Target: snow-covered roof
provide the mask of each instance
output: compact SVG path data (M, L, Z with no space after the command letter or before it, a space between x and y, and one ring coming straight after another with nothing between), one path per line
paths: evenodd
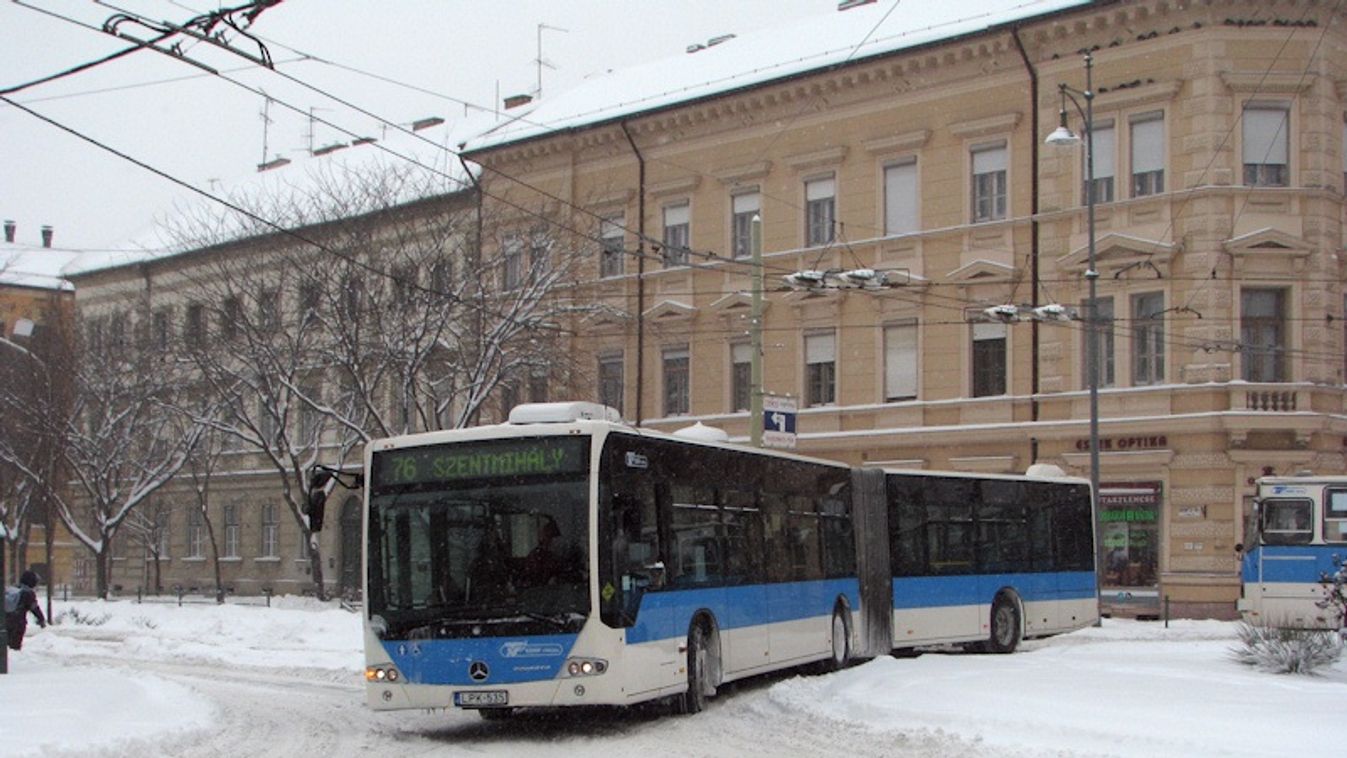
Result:
M552 132L589 126L876 56L970 35L992 28L1089 4L1091 0L980 0L976 3L941 0L903 0L897 3L875 3L750 33L686 54L600 75L562 94L522 107L515 118L466 141L462 147L471 152L545 136Z
M68 266L82 255L76 251L14 243L0 242L0 285L52 290L70 290L74 288L64 277Z
M480 133L490 113L455 121L445 120L408 132L390 129L384 134L338 143L335 149L315 149L320 154L290 160L263 171L251 171L202 189L290 230L329 220L338 213L345 218L383 206L410 203L420 199L460 191L471 183L452 146L470 134ZM86 253L70 264L64 273L77 275L174 256L227 241L274 233L274 226L248 218L207 197L200 197L181 206L161 210L157 222L121 246L125 249ZM417 176L402 182L391 181L384 187L388 192L375 198L356 191L347 196L334 197L333 188L343 186L342 177L392 175L394 170Z

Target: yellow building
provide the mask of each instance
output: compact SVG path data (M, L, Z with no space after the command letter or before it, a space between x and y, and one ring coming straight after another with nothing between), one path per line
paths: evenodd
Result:
M760 214L768 294L763 325L765 391L798 399L798 450L855 464L1018 473L1034 462L1054 463L1081 477L1089 474L1089 399L1082 320L1090 242L1084 152L1044 145L1064 106L1070 128L1081 133L1086 75L1081 50L1092 50L1095 248L1101 340L1099 411L1101 503L1108 611L1158 614L1166 597L1176 615L1232 616L1239 591L1237 555L1255 477L1269 473L1344 473L1344 292L1341 281L1347 37L1328 3L1313 0L1101 3L1055 0L977 14L956 3L863 6L800 26L745 35L660 63L593 79L578 89L513 111L515 120L466 144L467 158L482 165L483 203L520 228L545 217L587 235L593 264L574 292L587 307L569 328L592 370L576 389L615 406L636 423L666 430L701 421L747 437L751 218ZM891 286L877 289L784 290L781 276L803 270L840 271L884 271ZM1022 317L1043 305L1063 305L1077 316L1063 322ZM1061 99L1059 83L1074 90L1077 104Z

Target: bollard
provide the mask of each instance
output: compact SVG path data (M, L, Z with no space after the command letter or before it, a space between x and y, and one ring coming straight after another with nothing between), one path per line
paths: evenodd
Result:
M63 596L62 597L63 602L68 602L69 598L69 584L63 584L62 587Z
M182 603L184 594L184 588L179 584L176 588L178 597L178 607L182 607Z
M266 607L270 608L271 606L272 588L268 587L264 587L263 592L266 598Z
M1169 629L1170 611L1170 597L1166 594L1164 597L1164 628Z
M137 597L136 603L141 605L143 601L142 598L142 587L138 586L136 595Z

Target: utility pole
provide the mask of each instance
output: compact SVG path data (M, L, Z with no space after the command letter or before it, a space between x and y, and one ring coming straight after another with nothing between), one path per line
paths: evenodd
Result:
M750 327L751 347L750 376L750 442L753 447L762 447L763 427L763 365L762 324L764 275L761 242L761 214L754 214L751 223L751 266L752 274Z

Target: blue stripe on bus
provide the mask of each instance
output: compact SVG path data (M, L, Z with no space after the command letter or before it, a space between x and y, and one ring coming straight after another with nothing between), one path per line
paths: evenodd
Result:
M407 684L464 685L480 686L509 684L554 679L572 650L578 634L383 642L384 648ZM483 680L474 680L469 674L469 668L475 662L486 663L489 675Z
M1334 556L1347 556L1347 545L1337 544L1332 545L1274 546L1256 546L1245 555L1242 567L1242 578L1245 583L1318 583L1323 575L1336 571ZM1258 573L1261 562L1261 579Z
M704 608L710 611L720 629L732 629L820 617L830 616L837 596L845 596L852 611L858 608L858 580L854 578L760 585L730 586L706 588L663 590L644 594L640 602L636 624L627 631L627 643L636 644L658 640L686 637L693 613Z
M1035 573L900 577L893 580L894 609L911 609L990 604L1000 589L1010 587L1026 602L1086 599L1098 596L1093 572L1061 572L1057 573Z

